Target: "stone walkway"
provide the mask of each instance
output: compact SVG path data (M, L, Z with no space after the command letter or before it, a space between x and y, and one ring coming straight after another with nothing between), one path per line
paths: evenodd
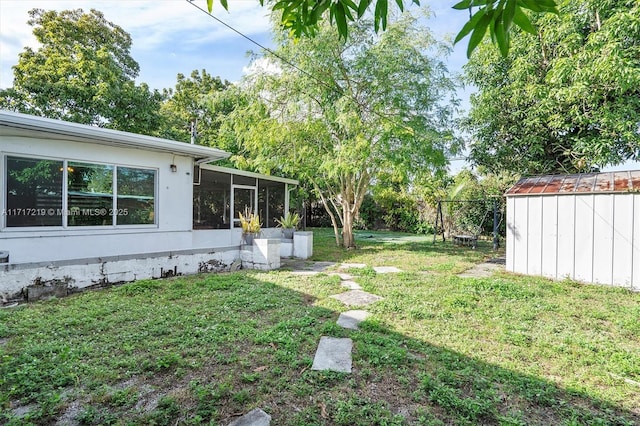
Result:
M339 338L328 336L321 336L311 369L318 371L334 371L344 373L352 373L352 355L353 341L349 338ZM339 277L345 292L330 296L348 306L364 307L383 299L382 297L363 291L361 286L357 283L352 275L344 272L339 271L330 273ZM271 419L270 415L258 408L233 421L229 426L269 426ZM340 314L336 324L346 329L359 330L359 324L371 314L364 310L350 310ZM295 275L312 275L319 274L335 264L327 262L306 262L302 265L298 262L287 265L293 269L291 273ZM377 273L393 273L402 272L399 268L392 267L373 267ZM366 268L365 264L342 263L339 269L358 268Z
M348 338L338 339L322 335L321 340L315 355L312 370L325 370L351 373L351 360L352 340ZM384 298L364 291L351 274L340 272L330 274L340 276L342 286L348 290L330 297L340 301L347 306L365 307ZM358 330L359 324L370 315L366 310L351 310L340 314L337 323L341 327L352 330ZM402 272L397 267L373 267L377 273L389 273ZM359 269L365 268L367 265L359 263L344 263L340 265L340 269L354 268Z

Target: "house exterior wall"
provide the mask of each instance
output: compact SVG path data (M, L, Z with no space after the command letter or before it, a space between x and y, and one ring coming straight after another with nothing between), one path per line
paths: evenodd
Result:
M63 159L92 163L103 163L156 169L156 225L130 225L116 228L109 226L87 229L82 227L30 228L0 228L0 251L8 251L10 263L40 262L153 252L188 249L192 248L192 181L193 159L186 157L143 150L104 146L61 140L3 136L0 151L2 157L0 179L5 179L4 169L6 156ZM6 202L3 190L0 202L0 211L4 211ZM177 165L177 172L171 172L170 164Z
M194 157L180 145L178 153L142 147L111 145L67 139L61 135L23 132L19 135L0 133L0 213L0 261L5 261L4 252L9 254L8 263L0 263L0 305L12 300L35 300L41 297L62 296L87 287L100 286L148 278L158 278L196 273L234 270L243 266L262 269L279 267L281 229L263 228L258 244L250 249L242 246L242 231L238 228L193 230ZM38 221L7 222L7 157L11 157L13 166L24 158L61 161L60 174L64 176L60 189L68 179L93 180L81 174L88 164L115 166L105 183L112 178L115 189L97 190L88 184L79 190L66 189L70 199L79 193L93 204L96 197L118 200L119 167L155 170L153 224L129 225L71 226L71 219L64 221L58 216L61 226L30 226ZM297 181L280 178L273 178L284 186L284 207L288 209L288 185ZM42 191L41 182L28 188L38 188L38 196L64 197L52 189ZM137 181L124 178L122 187L146 188ZM122 199L126 202L133 197L142 197L125 191ZM151 217L150 209L144 211L144 221ZM12 177L14 188L19 188L16 177ZM54 164L51 173L57 174L58 164ZM232 173L231 169L218 168L224 173ZM258 179L270 180L267 176L256 175ZM310 256L312 252L306 249L303 254ZM59 185L56 179L49 188ZM28 203L37 198L25 198Z
M530 275L538 275L556 279L572 278L579 281L619 286L640 290L640 193L588 193L587 194L511 196L507 198L507 226L506 267L508 271Z

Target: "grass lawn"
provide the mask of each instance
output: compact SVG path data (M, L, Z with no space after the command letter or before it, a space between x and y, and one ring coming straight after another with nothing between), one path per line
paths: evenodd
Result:
M314 260L369 264L369 268L349 270L364 289L385 299L366 308L372 314L359 331L345 330L335 324L339 313L351 309L328 296L344 291L336 275L295 276L285 270L268 272L246 271L142 281L98 291L89 291L66 298L0 310L0 424L71 424L174 425L226 424L257 406L271 414L273 425L442 425L446 424L519 425L640 425L640 294L621 289L498 273L490 278L461 278L456 275L492 255L488 241L473 250L400 234L358 232L358 250L337 250L330 230L315 230ZM353 338L353 373L347 374L309 370L322 335ZM404 272L396 274L376 274L371 265L400 267Z

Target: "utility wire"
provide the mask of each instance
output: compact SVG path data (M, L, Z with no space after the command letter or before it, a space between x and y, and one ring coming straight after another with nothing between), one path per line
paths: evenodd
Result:
M335 84L330 84L298 66L269 48L250 37L233 27L203 8L194 3L195 0L187 0L185 1L214 20L267 52L286 64L322 85L339 94L344 94L340 87ZM413 133L414 129L403 123L398 123L393 121L388 117L376 111L373 111L365 107L353 96L349 96L354 102L362 107L366 111L390 123L395 126L401 127Z
M337 88L318 78L309 72L302 69L279 54L238 30L206 10L194 3L194 0L185 0L190 4L210 17L222 25L244 38L280 60L281 61L319 83L332 90L336 90Z

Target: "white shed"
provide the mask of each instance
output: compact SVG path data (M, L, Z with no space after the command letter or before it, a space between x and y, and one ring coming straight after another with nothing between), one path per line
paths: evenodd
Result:
M617 172L546 176L523 178L507 191L506 270L517 273L542 276L557 279L571 278L578 281L619 286L640 290L640 171Z

